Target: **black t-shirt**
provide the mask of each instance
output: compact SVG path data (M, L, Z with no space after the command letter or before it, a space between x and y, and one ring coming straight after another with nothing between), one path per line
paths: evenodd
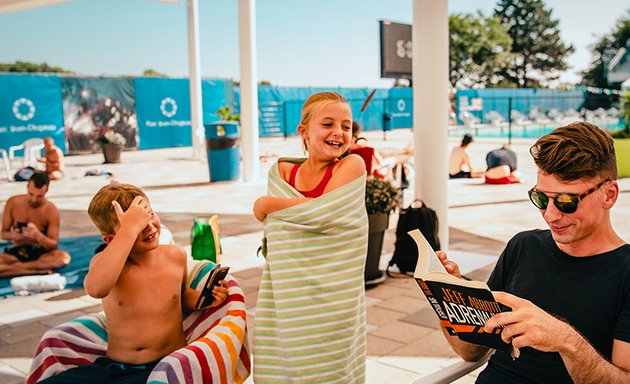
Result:
M530 301L547 312L563 318L576 329L607 359L611 358L613 339L630 342L630 245L625 245L613 251L589 257L573 257L561 251L554 241L549 230L533 230L518 234L508 243L488 281L491 290L505 291ZM506 353L498 351L493 355L486 369L478 376L477 383L572 383L559 353L540 352L532 348L522 348L520 357L514 361Z
M517 158L515 152L510 149L506 147L502 147L488 152L486 157L487 169L493 168L502 165L508 165L511 172L515 171L517 167Z

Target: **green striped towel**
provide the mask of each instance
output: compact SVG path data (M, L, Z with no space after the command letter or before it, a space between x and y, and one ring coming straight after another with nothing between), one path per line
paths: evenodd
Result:
M365 361L366 353L364 273L368 235L368 222L365 207L365 175L335 190L310 201L269 214L264 223L267 253L256 309L254 343L254 380L257 384L272 383L365 383ZM276 162L268 174L268 194L275 197L298 198L303 196L282 179Z

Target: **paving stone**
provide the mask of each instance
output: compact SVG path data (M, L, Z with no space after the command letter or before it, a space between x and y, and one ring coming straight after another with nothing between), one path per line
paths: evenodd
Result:
M382 299L386 300L393 297L404 295L407 291L389 284L389 280L386 280L386 283L383 283L373 288L366 290L366 296Z
M373 306L368 309L366 316L368 324L379 326L390 323L399 319L406 316L407 314L403 312L385 309L378 306Z
M367 337L367 356L381 356L386 355L390 352L399 348L406 344L368 334Z
M21 341L20 343L0 347L0 359L11 358L32 358L40 339L41 339L41 335L35 335L35 336Z
M0 329L0 339L7 344L11 344L12 345L20 343L35 336L40 336L49 328L44 324L37 322L30 322L32 323L25 324L18 326L5 326Z
M435 357L458 357L446 340L440 329L429 333L425 336L403 346L391 352L390 355L401 356L412 356Z
M427 307L412 313L400 319L400 321L416 325L433 329L440 329L440 324L438 319L434 311L431 307Z
M376 329L369 332L372 335L403 343L408 343L425 336L433 330L430 328L419 326L412 324L399 321L395 321L381 326Z
M410 297L400 295L402 296L393 296L373 307L385 308L402 312L409 314L422 309L425 305L422 301L417 298Z

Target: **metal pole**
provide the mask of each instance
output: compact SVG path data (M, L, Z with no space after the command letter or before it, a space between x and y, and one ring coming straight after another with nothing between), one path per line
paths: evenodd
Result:
M199 159L201 148L205 135L203 131L203 116L202 105L200 53L199 43L198 0L188 0L187 7L188 27L189 77L189 86L191 114L192 154L193 159Z
M512 109L512 97L509 97L508 100L508 144L511 145L512 143L512 113L511 115Z
M439 221L439 237L443 249L448 249L448 165L448 89L449 45L448 0L413 0L412 50L413 114L415 176L414 185L416 198L422 198L425 203L436 211Z
M256 43L255 0L239 0L238 7L239 16L240 64L241 114L243 169L243 181L252 181L260 178L259 137L258 102L258 97L256 53Z

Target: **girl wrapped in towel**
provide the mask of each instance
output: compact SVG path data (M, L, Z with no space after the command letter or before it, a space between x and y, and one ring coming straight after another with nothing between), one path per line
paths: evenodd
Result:
M257 302L254 341L254 380L257 384L272 383L365 383L365 359L366 355L364 273L368 236L368 222L365 207L365 164L360 156L352 154L338 160L347 150L352 140L352 111L347 101L338 93L322 92L313 95L305 102L298 131L308 154L305 159L280 158L269 171L267 195L256 200L253 210L256 218L264 223L263 248L266 258Z

